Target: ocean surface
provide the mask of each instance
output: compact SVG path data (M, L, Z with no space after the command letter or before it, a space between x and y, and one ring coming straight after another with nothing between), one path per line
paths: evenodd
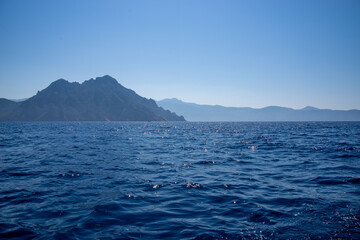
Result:
M0 238L29 239L360 239L360 122L291 122L255 123L134 122L4 123L0 124Z

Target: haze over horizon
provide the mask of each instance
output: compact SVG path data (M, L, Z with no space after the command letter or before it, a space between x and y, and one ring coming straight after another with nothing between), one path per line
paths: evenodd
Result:
M100 76L109 75L117 79L120 84L135 91L142 96L155 99L175 98L200 104L259 108L274 105L298 109L308 106L331 109L360 109L360 1L354 1L75 1L18 1L2 0L0 6L0 98L17 99L31 97L57 79L63 78L71 82L80 82Z

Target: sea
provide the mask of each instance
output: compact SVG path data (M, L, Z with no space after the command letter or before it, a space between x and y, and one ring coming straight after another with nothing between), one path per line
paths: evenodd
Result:
M360 122L1 122L0 127L0 238L11 239L360 239Z

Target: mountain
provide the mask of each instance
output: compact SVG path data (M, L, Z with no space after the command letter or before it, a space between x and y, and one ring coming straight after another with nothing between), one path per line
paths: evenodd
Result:
M144 98L138 95L132 90L125 88L109 75L94 79L90 79L81 84L76 82L71 83L63 79L60 79L52 83L46 88L27 100L20 102L11 101L6 99L0 99L0 120L3 121L185 121L185 119L176 115L176 114L157 106L154 100Z
M174 98L172 99L165 99L157 102L158 105L164 108L182 115L189 121L360 121L360 110L339 110L319 109L308 106L302 109L297 110L290 108L275 106L271 106L263 108L257 109L246 107L225 107L217 105L201 105L193 103L188 103Z
M8 99L15 102L22 102L28 99L29 98L23 98L21 99Z

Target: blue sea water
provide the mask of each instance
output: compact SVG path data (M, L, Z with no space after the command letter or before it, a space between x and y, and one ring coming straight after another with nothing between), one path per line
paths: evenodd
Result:
M255 123L131 122L13 123L0 123L0 238L29 239L343 239L360 239L360 122L291 122Z

